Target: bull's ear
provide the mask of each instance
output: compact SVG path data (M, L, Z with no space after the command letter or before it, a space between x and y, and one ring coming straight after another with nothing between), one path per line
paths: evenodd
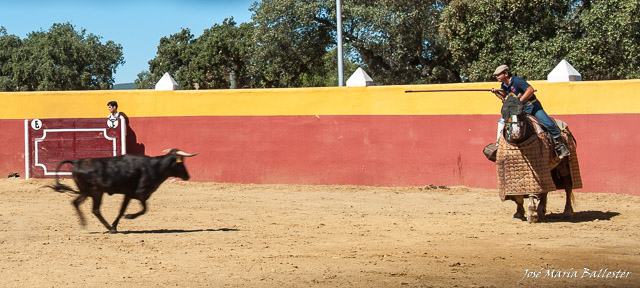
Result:
M183 161L182 157L178 157L177 159L176 157L176 163L182 163Z

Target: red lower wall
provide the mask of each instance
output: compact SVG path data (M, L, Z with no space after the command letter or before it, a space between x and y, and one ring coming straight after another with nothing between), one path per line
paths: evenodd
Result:
M12 172L16 172L23 176L25 172L25 161L24 120L15 120L0 120L0 133L2 133L0 140L0 160L0 177L5 178Z
M188 152L202 152L199 156L189 159L188 165L194 180L225 182L257 183L340 184L400 186L434 184L496 186L488 177L495 178L492 166L480 152L487 143L483 137L495 135L494 116L475 116L471 117L447 116L293 116L247 117L224 117L155 118L151 119L131 118L130 122L138 140L145 143L146 153L157 154L165 148L177 147ZM135 126L156 128L137 131Z
M415 115L407 116L236 116L130 118L127 150L131 153L160 155L165 148L179 148L190 153L197 152L202 154L187 160L187 166L193 181L233 182L239 183L326 184L376 185L382 186L459 185L489 188L497 187L495 164L487 160L481 152L484 146L495 139L497 115ZM640 195L637 177L640 173L640 152L635 148L640 141L635 122L640 124L640 114L609 114L605 115L564 115L558 118L567 122L577 139L580 163L584 186L582 191L623 193ZM0 126L4 134L0 159L7 159L0 164L0 175L10 172L24 172L24 125L22 120L2 120Z

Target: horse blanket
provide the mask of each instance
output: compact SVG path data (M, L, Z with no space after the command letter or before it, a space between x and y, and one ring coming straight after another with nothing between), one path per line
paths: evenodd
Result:
M561 181L554 182L550 170L556 167L561 162L555 155L554 146L550 144L550 140L546 133L535 117L528 115L537 133L519 144L512 144L507 142L502 134L499 140L496 158L499 194L503 201L510 195L525 195L546 193L559 189L563 189ZM561 135L571 153L569 157L570 174L572 178L573 188L582 188L575 140L564 122L554 119L561 131Z

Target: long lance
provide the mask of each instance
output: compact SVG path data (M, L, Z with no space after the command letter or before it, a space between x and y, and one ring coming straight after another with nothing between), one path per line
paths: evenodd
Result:
M439 90L405 90L405 93L411 93L430 92L475 92L479 91L484 92L490 92L493 90L489 89L441 89ZM535 93L538 90L534 90ZM501 90L496 89L499 91Z
M429 92L466 92L477 91L490 92L493 90L489 89L443 89L439 90L406 90L405 93L410 93Z

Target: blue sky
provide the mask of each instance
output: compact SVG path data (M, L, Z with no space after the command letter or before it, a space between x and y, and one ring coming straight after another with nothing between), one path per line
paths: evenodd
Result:
M160 38L180 32L182 28L188 28L197 38L206 29L232 16L237 23L250 22L251 13L249 9L255 0L181 0L165 0L145 1L131 0L126 1L118 0L113 1L49 0L0 0L0 26L4 26L9 34L16 35L22 39L26 38L28 33L41 30L46 31L55 23L71 23L78 32L85 28L87 34L91 33L102 37L101 43L111 40L122 45L125 63L117 68L115 76L115 84L133 82L139 73L148 69L148 61L155 57Z

